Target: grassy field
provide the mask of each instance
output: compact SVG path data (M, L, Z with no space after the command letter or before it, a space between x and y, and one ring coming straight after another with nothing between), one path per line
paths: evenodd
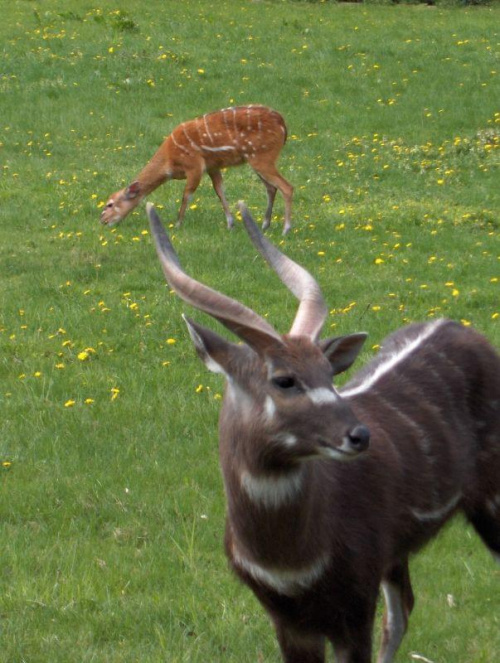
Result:
M224 499L217 457L217 421L223 384L196 359L180 315L189 309L168 292L152 245L143 206L114 230L102 228L97 219L108 195L133 179L176 123L230 104L263 103L282 111L290 133L279 167L295 187L293 232L281 239L283 202L279 198L270 237L318 278L331 309L326 333L370 332L359 366L374 354L382 337L405 322L445 315L475 326L500 347L499 139L500 133L498 34L500 7L454 9L273 2L151 0L147 3L39 0L13 0L3 7L0 25L0 345L0 661L7 663L128 662L278 662L278 648L264 612L228 571L222 549ZM429 660L435 663L491 663L500 660L500 572L473 532L459 520L413 561L417 606L397 661ZM182 229L172 234L186 269L199 279L245 302L285 332L292 319L296 304L253 251L240 224L229 234L220 205L207 180L197 191ZM231 203L243 197L259 220L265 209L265 189L247 167L227 171L226 192ZM150 198L169 225L175 220L183 185L177 181L158 189Z

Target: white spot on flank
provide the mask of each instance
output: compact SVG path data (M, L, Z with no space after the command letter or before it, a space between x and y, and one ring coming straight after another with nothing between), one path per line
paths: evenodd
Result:
M456 507L462 496L462 494L460 493L453 497L450 501L443 506L437 509L430 511L422 511L418 509L411 509L411 512L414 517L423 522L435 520L439 520L445 517Z
M368 375L362 383L350 389L341 392L342 397L350 397L360 393L366 392L370 388L383 376L390 372L396 365L404 360L435 332L437 328L443 324L445 320L437 320L424 329L424 330L417 338L410 341L402 348L388 357L385 361L377 366L372 374Z
M233 559L235 564L250 575L256 580L281 594L290 596L294 596L311 587L324 573L329 562L329 558L327 554L323 554L314 562L310 565L305 567L293 569L285 569L269 567L265 567L259 564L252 562L240 554L233 545Z
M339 401L337 394L332 390L325 388L315 388L315 389L306 390L306 394L313 404L318 405L323 405L333 403Z
M254 503L262 505L268 508L277 508L295 499L299 493L302 485L303 477L302 469L300 468L282 475L267 475L255 476L246 470L242 472L240 480L241 488Z

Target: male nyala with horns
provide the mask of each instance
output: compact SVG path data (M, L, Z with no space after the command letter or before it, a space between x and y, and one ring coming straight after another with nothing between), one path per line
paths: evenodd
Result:
M152 206L147 206L152 230L166 279L177 294L194 307L214 317L245 343L236 345L191 320L185 319L197 352L210 370L225 375L226 389L220 420L220 457L227 499L226 551L233 570L255 593L274 623L284 662L289 663L324 663L326 640L332 643L337 663L370 663L373 622L380 587L386 604L378 663L391 663L405 633L414 601L408 567L408 556L426 544L457 511L462 511L496 559L500 562L500 357L480 333L445 319L404 327L386 339L378 356L339 391L332 386L332 377L350 367L365 341L365 333L318 340L327 312L319 287L313 277L263 238L244 206L240 206L250 239L300 303L290 333L283 336L254 311L192 279L185 272Z

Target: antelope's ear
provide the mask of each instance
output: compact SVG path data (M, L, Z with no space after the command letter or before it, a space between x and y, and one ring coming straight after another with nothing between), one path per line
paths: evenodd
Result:
M196 323L184 315L183 318L187 325L188 330L198 355L202 360L210 371L224 375L228 379L232 372L231 365L243 350L242 346L237 345L226 340L214 332Z
M356 359L367 337L367 333L361 332L341 337L337 337L323 340L319 344L322 351L333 367L334 375L341 373L348 369Z
M136 198L139 194L140 196L140 184L137 180L128 186L125 191L125 195L128 200L129 200Z

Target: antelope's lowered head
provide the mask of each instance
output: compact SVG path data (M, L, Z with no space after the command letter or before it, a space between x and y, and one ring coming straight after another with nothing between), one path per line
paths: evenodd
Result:
M289 334L282 336L275 331L268 322L246 307L194 280L183 271L173 248L153 207L148 204L148 212L161 263L168 283L187 302L214 317L245 342L244 346L235 344L185 317L188 329L198 354L210 370L225 375L227 383L222 422L238 436L242 464L251 472L285 472L303 461L319 458L349 461L368 448L369 432L357 419L332 385L333 376L347 369L355 359L366 337L363 333L317 341L326 316L326 308L318 285L305 270L282 254L261 235L245 207L240 205L248 234L282 280L300 301L298 312ZM242 443L248 437L248 445Z

